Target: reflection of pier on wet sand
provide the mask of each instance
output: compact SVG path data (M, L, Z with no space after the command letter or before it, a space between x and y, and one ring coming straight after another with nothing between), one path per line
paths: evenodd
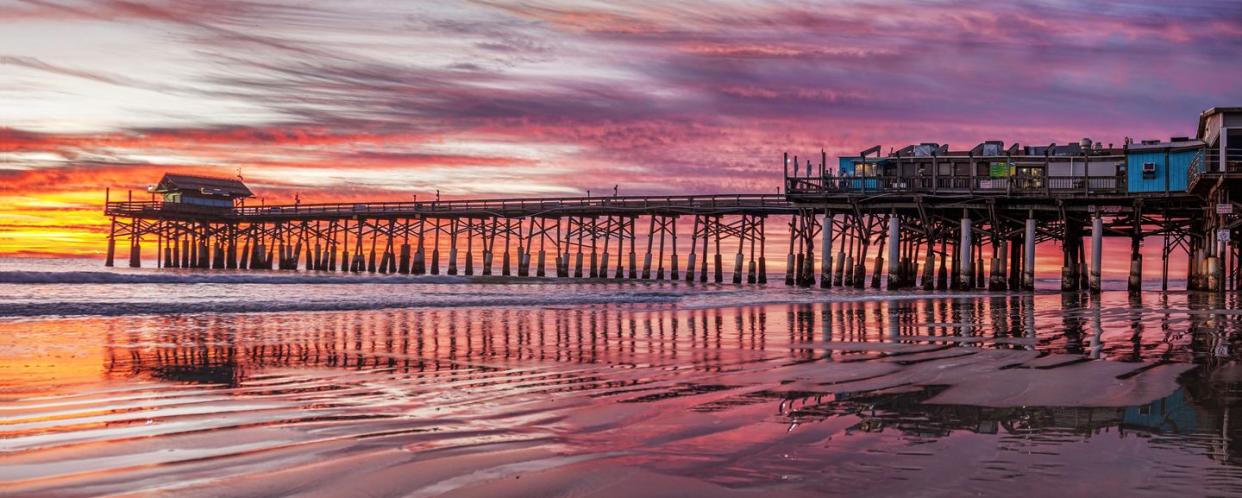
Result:
M1231 460L1225 441L1239 432L1209 409L1213 393L1180 389L1176 378L1192 366L1159 362L1162 353L1140 362L1094 361L1089 355L1128 358L1129 344L1112 336L1131 327L1131 317L1054 309L1061 296L1002 296L687 310L602 306L589 308L416 310L59 320L42 327L25 324L22 339L35 346L51 337L98 338L101 323L106 334L101 373L114 381L71 391L7 399L0 407L0 492L27 494L92 494L132 490L135 483L177 494L289 494L310 485L325 493L389 494L422 487L447 492L528 492L588 485L607 494L658 492L671 481L701 492L756 491L840 491L845 481L900 469L904 477L936 487L944 465L973 465L984 475L1001 476L1029 466L1031 451L1058 451L1066 444L1123 445L1118 433L1212 430L1223 436L1164 440L1176 449L1167 466L1205 455ZM996 444L1006 459L985 462L953 443L961 432L1000 435ZM1196 335L1194 319L1171 321L1168 328ZM859 452L855 433L879 433ZM982 480L953 489L997 491ZM1143 351L1164 343L1146 336ZM1188 338L1173 347L1203 347Z

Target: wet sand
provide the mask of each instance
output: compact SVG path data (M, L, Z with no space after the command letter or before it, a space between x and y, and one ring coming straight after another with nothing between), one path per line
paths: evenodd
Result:
M1233 359L1237 319L1219 312L1232 306L1181 295L1132 298L1109 292L1098 301L1055 295L852 299L835 302L713 307L646 303L214 314L14 318L0 321L0 494L31 496L159 494L182 496L636 496L866 495L889 496L1168 494L1242 494L1241 461L1229 441L1242 434L1230 416L1241 375Z

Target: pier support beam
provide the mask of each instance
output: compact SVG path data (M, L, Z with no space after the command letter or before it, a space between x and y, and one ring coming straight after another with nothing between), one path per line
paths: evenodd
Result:
M689 256L687 261L686 276L686 282L693 282L694 280L697 250L697 241L699 230L700 217L695 216L691 239Z
M925 291L930 291L935 289L935 267L936 259L934 238L932 230L924 225L927 233L925 261L923 270L921 288Z
M1009 267L1008 276L1008 287L1012 290L1018 290L1022 288L1022 244L1021 240L1015 237L1009 241L1009 252L1008 263Z
M1130 269L1127 288L1130 295L1136 295L1141 293L1142 279L1142 255L1139 250L1141 243L1141 236L1135 236L1132 243L1132 247Z
M723 282L723 261L721 251L721 228L720 219L716 218L714 221L715 226L714 267L714 282L719 284Z
M1035 287L1035 258L1036 236L1036 220L1031 216L1025 221L1024 248L1022 271L1023 271L1022 284L1023 290L1032 291Z
M735 284L742 284L744 273L743 265L744 261L744 256L743 252L747 235L747 220L744 215L739 223L738 234L738 246L735 254L734 269L731 281Z
M430 275L438 275L440 272L439 261L440 263L440 234L442 230L439 219L435 219L433 242L431 254L431 258L429 266Z
M505 233L505 243L502 255L502 263L501 276L511 276L511 263L510 244L513 233L512 224L512 220L504 219ZM524 257L524 248L519 230L517 251L518 259L518 273L524 277L526 273L523 263ZM518 219L518 227L521 228L521 221Z
M584 254L583 251L583 224L581 218L578 221L578 234L574 265L574 278L583 278L583 273Z
M610 255L610 246L612 235L616 229L612 217L606 218L602 254L598 268L596 267L594 250L592 254L592 277L607 278L608 274Z
M759 224L758 218L752 217L749 218L749 240L750 244L747 277L747 283L752 284L757 283L756 243L760 237Z
M572 241L573 218L567 218L565 225L564 246L558 257L560 261L558 265L558 277L566 278L570 278L570 248ZM560 219L558 219L558 238L560 234ZM580 251L580 243L579 245L579 253ZM579 277L581 276L579 271Z
M592 217L591 226L591 250L590 255L589 278L595 278L599 277L599 264L597 248L597 238L598 220Z
M798 245L800 231L798 227L798 216L795 215L790 221L790 237L789 250L787 256L787 261L785 279L785 285L790 286L795 285L795 275L798 270L795 257L795 245Z
M765 230L766 218L762 217L759 220L758 238L759 242L758 273L756 281L759 284L767 284L766 269L766 241Z
M964 213L963 217L960 222L960 238L958 255L960 260L959 263L958 288L962 290L968 290L974 287L974 265L971 257L972 249L972 222L968 213Z
M403 243L399 248L398 274L410 274L411 246L407 243Z
M464 274L467 276L473 276L474 272L473 244L474 232L473 219L467 218L466 223L466 228L465 232L466 238L466 248L464 264Z
M1222 290L1222 283L1219 278L1220 263L1217 256L1209 256L1205 258L1205 273L1206 285L1205 290L1215 292Z
M418 220L417 224L418 228L417 241L417 246L414 252L413 258L412 269L413 274L418 275L422 275L426 273L425 231L426 227L426 218Z
M377 272L378 266L377 252L378 236L380 223L376 220L372 229L371 243L371 247L367 264L366 271L369 273L373 273ZM284 251L282 245L282 255Z
M844 274L847 263L846 248L848 243L852 253L852 242L848 240L848 230L842 230L838 237L839 245L835 259L835 266L832 270L833 276L833 285L838 287L844 285L845 278ZM844 219L849 220L848 216Z
M130 244L129 267L133 268L137 268L141 267L141 220L135 218L131 220L130 229Z
M900 219L895 213L889 216L888 237L888 260L888 276L887 289L894 290L904 286L904 282L901 276L900 251Z
M1090 280L1089 285L1091 293L1096 294L1100 294L1102 287L1102 256L1103 222L1102 218L1097 212L1092 219L1092 234L1091 263L1089 272Z
M822 262L820 280L820 288L830 288L832 285L833 256L832 251L833 227L833 216L831 212L826 210L823 217L822 228Z
M629 239L630 241L628 257L628 267L629 273L628 277L631 279L635 279L639 278L637 266L636 237L636 228L637 218L630 218L628 223L629 227ZM619 274L617 278L622 278Z
M1079 290L1081 281L1079 273L1080 263L1078 259L1082 235L1079 227L1075 226L1072 221L1067 218L1063 217L1062 222L1064 226L1062 244L1063 262L1061 284L1061 292L1073 292Z
M1136 203L1134 210L1133 230L1131 236L1131 257L1130 270L1127 288L1129 294L1133 296L1141 293L1142 287L1142 255L1140 251L1142 240L1142 204Z
M881 280L885 271L885 248L888 241L888 233L886 231L881 233L880 238L879 245L876 256L874 259L871 283L871 288L879 289L881 285ZM892 262L891 257L888 261Z
M865 222L861 216L857 219L860 246L857 259L854 262L852 283L854 288L861 289L866 286L866 260L869 249L870 239L871 235L870 230L870 223Z
M805 246L805 257L802 263L802 272L799 276L799 285L803 287L809 287L814 284L815 276L815 245L814 238L816 233L818 221L816 216L814 210L807 210L803 217L803 223Z
M699 272L699 280L702 284L708 282L709 266L708 261L711 229L710 218L703 216L702 225L703 230L701 240L702 242L701 251L702 249Z
M642 268L642 279L651 279L652 254L654 243L655 228L656 216L652 215L649 221L648 243L645 250ZM661 245L663 242L663 233L661 233Z
M655 276L656 280L665 280L665 274L664 262L665 258L665 233L668 220L664 219L661 223L662 226L658 252L656 258L656 271ZM676 255L673 258L674 264L676 260Z
M949 271L948 262L948 236L940 236L940 243L939 268L937 272L935 286L936 290L948 290L948 275Z
M992 253L990 262L991 266L988 288L991 291L1002 291L1006 290L1006 280L1004 274L1005 269L1004 258L1006 248L1004 242L997 237L997 232L999 232L999 227L993 224Z
M451 220L450 229L450 247L448 257L448 262L447 275L457 275L458 271L457 256L458 256L457 243L457 230L458 220Z
M983 250L983 245L981 240L976 243L976 254L974 275L975 277L974 288L984 288L986 284L984 269Z
M738 249L735 255L734 268L732 278L732 282L735 284L740 284L742 283L744 271L743 267L744 257L742 247L743 243L740 239Z
M116 242L115 238L116 226L116 221L114 216L111 220L110 230L107 245L107 250L105 262L105 267L113 267L115 263L115 250Z

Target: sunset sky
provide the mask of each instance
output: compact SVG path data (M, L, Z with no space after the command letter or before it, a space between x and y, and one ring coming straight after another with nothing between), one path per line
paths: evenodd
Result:
M300 195L304 203L362 198L406 200L441 190L445 197L575 195L620 186L622 194L776 192L783 153L849 155L874 144L897 147L925 140L967 147L986 139L1045 144L1090 137L1103 143L1194 134L1198 112L1213 105L1242 105L1242 2L1207 0L1168 2L990 1L854 2L628 2L624 9L605 2L353 2L0 0L0 255L43 254L91 255L103 251L103 190L143 189L167 170L243 177L270 204Z

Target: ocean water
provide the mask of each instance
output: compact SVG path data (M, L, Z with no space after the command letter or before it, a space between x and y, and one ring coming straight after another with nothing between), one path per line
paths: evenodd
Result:
M532 496L843 495L848 496L1241 495L1242 371L1238 364L1238 297L1149 292L1133 297L1113 289L1095 297L1056 293L930 293L786 288L777 278L768 286L489 278L324 275L302 272L212 272L112 269L85 260L0 260L0 496L78 496L156 494L179 496Z

